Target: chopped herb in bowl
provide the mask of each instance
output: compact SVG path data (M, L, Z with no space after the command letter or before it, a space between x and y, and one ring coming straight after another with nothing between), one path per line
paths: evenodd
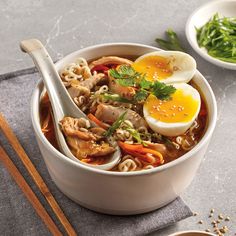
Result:
M197 41L199 46L205 48L210 56L226 62L236 63L236 18L230 17L220 17L217 12L207 23L200 28L196 29L197 33Z

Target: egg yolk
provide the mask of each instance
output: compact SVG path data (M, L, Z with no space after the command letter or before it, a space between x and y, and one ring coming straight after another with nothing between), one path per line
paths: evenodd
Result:
M159 56L149 56L147 57L146 57L137 62L133 63L132 66L138 72L146 74L146 79L150 81L161 80L163 80L169 77L173 74L173 70L171 66L171 60L168 58L163 57Z
M189 122L193 118L197 111L199 104L200 103L191 96L192 95L186 94L185 94L183 90L179 89L172 95L172 100L170 100L164 101L160 100L155 96L154 95L150 95L147 99L144 105L144 108L148 111L150 116L159 121L165 122L168 123L185 122Z

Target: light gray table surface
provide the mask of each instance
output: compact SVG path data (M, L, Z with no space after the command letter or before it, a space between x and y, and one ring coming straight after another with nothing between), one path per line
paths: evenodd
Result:
M230 229L229 235L236 233L236 105L236 72L222 69L211 64L202 59L192 50L185 37L185 23L190 14L198 7L208 1L202 0L172 0L168 1L158 0L122 0L118 1L110 0L103 1L93 0L67 1L49 0L1 0L0 5L0 26L1 30L0 59L0 74L9 72L33 66L29 57L21 53L19 49L19 41L28 38L38 38L43 42L54 59L59 59L73 51L91 45L109 42L134 42L157 46L154 40L157 36L164 37L164 32L169 26L177 32L186 50L196 59L199 70L209 82L216 96L218 107L218 122L210 145L194 180L189 188L181 196L192 210L198 212L200 216L189 218L175 225L153 234L164 236L177 231L196 229L204 230L211 227L207 216L211 208L215 208L216 212L231 216L231 221L226 223ZM203 224L196 224L200 220L204 220Z

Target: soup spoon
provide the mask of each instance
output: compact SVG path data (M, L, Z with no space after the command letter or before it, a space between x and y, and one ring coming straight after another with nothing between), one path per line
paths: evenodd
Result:
M115 152L108 157L108 162L104 164L100 165L95 165L89 164L82 162L72 154L67 144L60 128L59 122L66 116L70 116L76 118L84 118L89 120L87 116L81 111L73 101L65 87L56 69L52 60L47 51L40 41L36 39L28 39L30 40L25 40L20 43L20 47L22 51L27 53L30 55L39 71L40 72L50 100L53 112L53 121L55 129L56 138L60 149L66 156L73 160L81 163L98 169L107 170L112 169L120 160L121 153L119 148L116 142L112 139L106 140L116 148ZM90 121L91 126L97 126L94 122Z

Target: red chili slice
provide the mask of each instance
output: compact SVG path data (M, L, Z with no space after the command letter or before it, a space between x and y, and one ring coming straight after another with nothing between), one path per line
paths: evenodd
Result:
M91 71L93 73L95 71L99 73L103 73L107 75L107 71L110 69L116 68L117 66L117 64L110 64L106 65L100 64L102 65L97 65L92 68Z
M98 65L94 67L93 67L91 71L93 73L95 71L100 73L104 73L108 71L109 69L110 68L104 65Z

